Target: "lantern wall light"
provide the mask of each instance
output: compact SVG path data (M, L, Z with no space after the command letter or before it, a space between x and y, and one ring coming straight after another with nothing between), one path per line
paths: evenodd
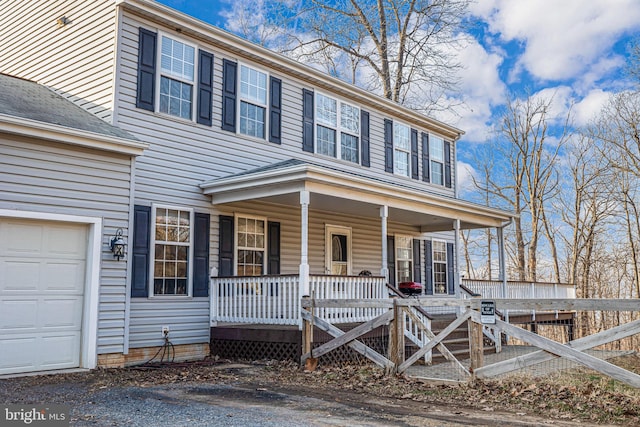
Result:
M116 234L111 238L110 243L110 248L114 256L118 261L125 256L125 248L126 244L123 238L123 231L120 227L116 232Z

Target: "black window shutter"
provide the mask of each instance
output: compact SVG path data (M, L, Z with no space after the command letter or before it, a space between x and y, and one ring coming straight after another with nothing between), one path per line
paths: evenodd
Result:
M234 252L234 216L220 216L219 218L219 275L222 277L226 277L233 276Z
M418 138L418 131L415 129L411 129L411 173L412 179L419 179L419 159Z
M213 83L213 54L207 52L199 49L199 52L198 93L197 123L212 127L212 105Z
M227 131L236 132L236 96L237 86L236 82L237 78L237 63L226 59L223 59L223 85L222 120L222 129Z
M387 236L387 266L389 273L389 283L395 287L396 282L395 271L395 241L394 236Z
M452 295L455 294L454 282L454 247L453 243L447 243L446 247L447 253L447 276L448 294Z
M429 183L430 178L430 174L429 151L429 140L428 133L421 133L422 145L422 180Z
M193 279L193 297L204 297L208 296L209 284L209 241L210 215L207 213L194 213L194 255L193 268L194 272Z
M267 270L267 274L274 275L280 274L280 255L281 251L280 240L280 222L268 222L268 250L267 257L268 261Z
M269 115L270 119L269 130L269 141L277 144L281 143L281 92L282 84L280 79L271 76L270 81L270 110Z
M133 242L131 251L132 255L132 274L131 297L148 297L148 284L150 243L151 213L151 207L135 205L134 210L133 237Z
M143 28L139 28L138 57L138 73L137 90L136 107L154 112L155 78L156 56L156 41L157 37L156 33L150 31Z
M384 138L385 160L385 171L388 172L393 173L394 166L393 157L393 122L388 119L384 119Z
M361 162L362 166L370 167L370 133L369 112L361 110Z
M413 282L421 282L421 250L420 252L421 246L421 240L417 239L413 239L412 245L413 247Z
M445 165L444 169L445 181L445 185L448 189L452 187L452 179L451 150L451 145L449 141L444 141L444 151Z
M303 88L303 151L314 153L314 92Z
M432 262L432 242L429 240L425 240L425 247L424 251L425 257L425 281L424 279L425 287L425 293L428 295L433 295L433 275L432 271L433 267Z

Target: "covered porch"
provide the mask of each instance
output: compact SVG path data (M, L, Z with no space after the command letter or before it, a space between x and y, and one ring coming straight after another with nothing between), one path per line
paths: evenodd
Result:
M213 326L221 322L300 325L299 304L301 297L313 295L317 298L389 299L388 285L409 281L422 282L424 295L460 297L458 258L458 230L495 227L501 237L502 228L510 222L511 213L455 199L445 188L427 192L424 183L408 179L402 183L382 181L379 176L340 171L330 167L290 159L270 166L201 184L203 192L211 197L212 204L228 222L220 225L220 247L217 271L213 273L211 293L211 321ZM256 238L265 249L261 252L247 250L242 223L237 218L258 218L260 232ZM357 310L352 313L330 312L336 321L364 320L375 314ZM253 257L252 269L248 271L244 262L248 254ZM232 239L222 239L224 232L233 235Z

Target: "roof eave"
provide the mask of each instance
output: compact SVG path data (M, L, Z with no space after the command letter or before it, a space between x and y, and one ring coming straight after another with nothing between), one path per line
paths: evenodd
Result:
M45 140L117 153L132 156L137 156L142 155L148 144L138 141L81 130L24 118L4 114L0 114L0 132Z

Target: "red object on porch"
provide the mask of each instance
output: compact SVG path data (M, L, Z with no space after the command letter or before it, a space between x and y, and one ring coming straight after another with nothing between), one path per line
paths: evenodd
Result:
M401 282L398 287L401 292L408 294L418 294L422 293L423 287L422 283L416 282Z

